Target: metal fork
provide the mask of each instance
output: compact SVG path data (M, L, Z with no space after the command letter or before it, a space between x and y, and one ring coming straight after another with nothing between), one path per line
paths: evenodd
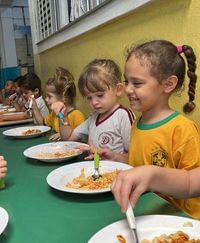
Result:
M94 150L94 167L95 171L93 175L92 174L93 180L96 180L100 178L101 176L99 172L99 159L100 161L99 155L96 148Z
M132 207L129 201L127 212L126 210L126 215L129 226L133 235L134 241L134 243L139 243L138 236L136 228L136 224L135 217L133 212Z

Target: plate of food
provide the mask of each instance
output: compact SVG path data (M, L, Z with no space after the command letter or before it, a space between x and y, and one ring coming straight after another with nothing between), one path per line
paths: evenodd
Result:
M29 158L36 159L45 162L60 162L68 160L81 154L83 152L78 148L82 146L87 146L88 148L88 145L84 144L85 143L66 141L67 142L62 141L64 142L55 142L42 144L34 146L29 148L24 151L24 156L28 157Z
M17 110L13 107L8 107L10 108L0 108L0 114L9 113L15 112Z
M53 188L61 191L73 193L84 194L94 194L107 192L111 190L110 187L113 181L121 170L126 170L132 168L130 165L124 163L105 160L101 160L99 170L101 177L95 181L92 177L94 170L94 165L93 161L84 161L76 163L63 166L52 171L47 177L47 183Z
M164 242L190 242L186 239L194 239L193 243L197 243L200 242L200 221L184 217L165 215L150 215L146 216L142 216L136 217L137 230L139 242L143 243ZM91 237L88 243L102 243L102 238L105 242L114 243L130 243L134 242L133 239L133 235L128 225L127 220L121 220L107 226L103 228Z
M39 136L45 133L50 130L51 130L51 128L47 126L27 126L23 127L19 127L7 130L3 132L3 135L10 137L19 138L30 138Z
M9 217L7 212L4 208L0 207L0 236L2 232L3 232L7 225Z

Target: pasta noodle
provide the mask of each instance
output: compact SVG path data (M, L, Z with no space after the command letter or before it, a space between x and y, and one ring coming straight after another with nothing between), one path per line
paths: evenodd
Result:
M29 129L25 131L22 131L22 135L31 135L41 133L42 131L38 129Z
M88 176L86 177L84 169L82 167L80 176L74 178L73 180L66 184L66 187L77 189L89 190L102 189L110 187L113 181L116 177L120 170L117 170L117 169L111 172L107 172L103 173L99 179L95 180L94 180L92 176Z
M190 238L187 234L182 231L178 231L169 235L164 234L160 236L155 237L153 240L142 240L142 243L200 243L200 239L194 240L196 239L190 239Z
M65 152L62 152L48 153L47 152L35 154L36 157L39 158L46 158L51 159L62 158L74 156L78 154L79 154L78 150L72 149Z
M118 235L116 236L118 241L120 242L118 243L126 243L126 239L121 235Z

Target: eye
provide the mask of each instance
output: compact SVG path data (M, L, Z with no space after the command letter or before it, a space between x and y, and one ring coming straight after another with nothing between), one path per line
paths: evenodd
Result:
M104 96L104 93L100 94L99 94L96 96L100 98Z
M128 84L128 80L126 78L123 82L126 87Z

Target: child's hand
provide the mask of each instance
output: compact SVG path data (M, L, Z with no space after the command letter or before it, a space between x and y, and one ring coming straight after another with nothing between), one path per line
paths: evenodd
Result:
M56 133L52 135L49 137L50 142L51 141L57 141L61 140L60 133Z
M111 160L115 161L115 153L111 150L108 148L99 148L98 150L99 156L100 154L101 159L107 160Z
M5 161L3 156L0 156L0 178L2 178L6 176L7 170L7 162Z
M29 97L29 101L30 107L29 108L34 110L38 108L36 101L34 97L34 96L30 98Z
M17 96L17 94L15 93L11 95L10 94L9 99L12 103L13 102L16 100Z
M63 102L58 101L58 102L53 103L50 108L51 108L52 112L53 111L57 116L60 111L64 116L67 114L67 110Z
M120 205L122 212L126 212L126 211L128 207L128 203L130 200L131 205L134 206L141 195L143 193L149 189L151 185L151 179L152 181L154 171L151 166L140 166L132 169L120 172L119 174L113 183L111 189L116 201Z

